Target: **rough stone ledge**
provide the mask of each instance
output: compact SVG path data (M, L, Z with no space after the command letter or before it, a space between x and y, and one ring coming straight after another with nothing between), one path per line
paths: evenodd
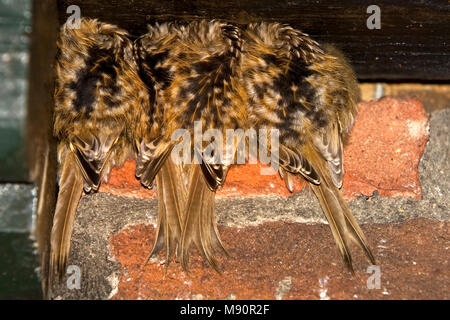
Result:
M381 273L381 289L368 289L366 284L369 276L366 272L368 263L360 250L354 247L352 251L356 276L352 276L344 267L335 246L328 226L324 224L309 224L278 221L240 228L220 226L219 230L231 256L218 255L218 260L223 273L219 275L193 250L190 263L190 274L184 273L178 263L172 262L166 272L164 257L154 258L146 265L144 263L154 240L154 225L144 223L136 225L125 223L125 227L112 223L105 223L105 232L101 234L89 228L75 234L69 263L79 266L82 271L81 286L80 290L67 290L64 284L55 290L56 298L71 299L269 299L281 298L286 299L450 299L449 247L450 222L419 218L397 223L366 224L362 226L376 257ZM102 219L100 215L80 218L80 222L95 224ZM129 207L122 207L118 209L131 209L128 219L135 217L136 211ZM108 213L97 207L99 214ZM291 283L286 290L285 283Z
M356 272L355 277L344 269L339 255L334 245L328 226L321 224L305 224L278 222L268 223L255 227L238 228L222 227L220 231L229 249L230 257L222 256L218 259L223 271L220 275L210 268L198 254L192 257L189 274L184 273L179 264L172 263L165 273L165 264L160 260L154 259L144 266L144 262L153 242L153 227L139 226L130 227L111 238L111 248L116 260L121 263L122 272L114 299L337 299L450 299L450 279L448 255L450 223L423 219L415 219L399 224L375 224L362 226L370 241L380 269L380 287L369 289L367 282L371 274L367 273L367 262L360 251L353 250L354 265Z

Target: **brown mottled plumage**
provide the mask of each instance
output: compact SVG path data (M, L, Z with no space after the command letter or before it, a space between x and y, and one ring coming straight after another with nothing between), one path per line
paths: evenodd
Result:
M214 129L277 129L280 135L279 156L279 172L291 192L294 175L301 176L310 183L329 222L335 240L347 266L352 270L349 245L352 240L363 248L373 264L374 259L362 232L339 191L342 185L343 169L342 139L352 125L356 107L358 89L354 74L342 54L331 46L321 47L305 34L288 26L275 23L252 24L242 30L226 23L200 21L184 26L166 24L150 27L149 33L138 40L136 45L142 77L147 84L153 103L151 128L140 144L137 173L144 185L151 186L156 175L159 203L159 219L157 237L152 254L167 246L167 260L176 245L183 265L186 269L190 242L194 242L211 265L217 269L213 253L215 248L222 247L214 219L214 191L224 183L230 163L220 165L213 162L190 165L173 165L170 154L175 144L171 136L177 129L188 129L192 137L194 120L203 120L202 130ZM202 147L191 145L190 150L201 155ZM260 140L269 150L273 146ZM177 186L186 180L184 187Z
M132 42L128 39L125 31L111 25L91 20L82 19L80 29L71 29L65 25L61 28L58 49L56 68L54 123L54 135L58 140L59 190L51 234L51 243L49 267L49 275L44 275L44 282L48 276L50 280L58 273L60 277L64 274L70 247L70 240L77 206L83 191L88 192L97 191L102 180L107 180L112 166L121 166L132 151L136 136L142 136L148 121L148 96L145 92L145 88L137 73L137 67L134 59Z
M279 172L291 192L294 176L301 176L309 182L318 199L330 225L335 240L347 266L352 269L349 246L352 241L364 249L373 264L374 260L363 234L340 192L343 175L342 140L352 125L356 111L357 85L354 74L342 54L331 46L320 46L306 35L288 26L275 23L252 24L242 29L231 24L214 21L197 21L187 25L165 24L150 26L147 34L137 39L133 47L125 31L111 25L83 19L79 30L62 27L58 46L54 133L58 140L59 190L50 241L49 274L44 276L44 282L65 270L76 209L82 193L96 191L102 179L107 179L111 166L120 166L133 149L137 154L136 176L150 189L156 179L159 208L157 236L151 254L166 248L167 265L175 248L183 267L187 269L190 245L194 244L210 264L218 271L214 254L217 249L223 249L214 217L214 192L224 184L227 172L235 159L236 148L240 138L233 142L229 155L219 164L207 151L207 145L221 141L204 141L198 145L193 144L194 121L201 121L201 130L216 129L225 136L225 129L277 129L279 133ZM171 156L178 142L172 138L178 129L186 129L192 142L188 146L189 158L197 157L200 163L178 164Z
M240 46L239 29L232 25L215 21L199 21L184 26L169 23L149 27L149 32L136 42L136 50L141 70L141 76L149 89L150 97L154 96L152 126L141 142L136 174L144 185L150 187L156 175L159 203L159 217L157 239L152 253L158 252L165 243L168 259L173 248L178 245L178 255L184 268L187 268L189 247L193 242L212 266L217 269L213 253L218 248L223 248L217 230L214 214L214 191L223 185L231 160L224 159L223 164L212 161L204 154L206 143L188 146L192 158L194 154L202 158L201 164L186 164L174 169L170 157L171 152L177 141L173 141L172 134L178 129L187 129L193 142L194 128L194 121L202 121L202 131L215 128L225 135L225 129L246 128L246 110L242 96L246 94L239 82L238 67L240 56ZM183 182L187 180L187 189L185 194L176 190L176 184ZM171 180L163 178L172 172ZM230 153L234 157L234 149ZM187 172L187 178L182 172ZM165 205L165 211L160 206Z
M249 25L242 34L245 49L242 54L242 82L246 85L248 96L248 108L249 126L258 129L262 128L279 130L279 171L288 189L292 191L292 175L301 176L309 182L320 203L328 221L337 245L346 265L352 271L352 266L349 245L352 240L364 250L373 264L374 259L363 233L351 213L339 189L342 185L343 167L342 139L352 125L357 108L358 88L354 74L342 54L336 49L330 46L321 47L305 34L286 25L275 23L260 23Z

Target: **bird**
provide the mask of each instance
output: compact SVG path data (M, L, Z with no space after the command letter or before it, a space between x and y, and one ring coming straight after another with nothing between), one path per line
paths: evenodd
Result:
M242 51L240 68L241 82L245 84L247 95L248 126L257 129L270 129L278 131L278 143L272 145L271 141L257 141L264 145L275 158L274 162L288 190L293 192L293 178L300 177L307 181L315 194L327 219L339 251L347 268L353 272L350 244L354 243L363 249L371 263L375 265L375 260L364 235L341 193L344 169L343 142L354 122L359 96L358 86L354 72L342 52L332 45L326 44L320 45L306 34L286 24L274 22L259 22L250 24L243 29L241 35L245 50Z
M61 27L57 44L57 52L55 70L54 112L53 133L57 140L58 180L59 187L50 238L49 268L48 274L43 276L47 288L57 277L61 278L65 271L70 248L70 241L78 203L83 194L97 191L102 181L107 181L112 167L120 167L128 157L133 157L136 150L136 138L143 135L150 117L150 104L145 85L139 76L136 62L134 58L134 46L127 32L114 25L83 18L79 28L71 28L67 23Z
M334 238L346 266L353 272L350 245L353 241L364 250L373 265L375 260L362 231L341 194L344 169L342 147L357 112L358 88L354 73L344 55L333 46L319 44L302 32L284 24L262 22L240 27L230 22L200 20L185 24L174 22L150 25L147 33L133 41L124 29L92 19L82 19L79 30L66 25L61 28L56 64L54 134L57 140L59 189L50 238L49 281L56 275L62 276L66 266L76 209L82 194L97 191L102 180L107 181L111 168L121 166L127 157L136 156L136 176L147 189L156 186L158 201L158 222L154 244L148 258L166 249L166 269L173 253L187 272L190 248L194 245L213 268L220 272L215 255L217 251L227 252L218 232L214 206L215 192L224 185L229 168L234 164L243 138L238 136L227 142L225 150L221 149L219 136L230 129L275 129L279 134L279 144L259 140L274 156L280 174L289 191L293 192L293 178L300 177L307 181L316 195L328 221ZM205 134L212 131L206 140L196 141L197 132Z
M139 147L137 160L136 175L144 186L152 189L155 179L158 198L158 222L155 241L149 257L166 248L166 268L173 251L184 269L188 272L189 249L194 244L205 259L218 271L218 267L214 252L219 251L226 252L219 235L214 213L214 204L215 192L224 185L226 176L235 156L239 137L229 144L223 157L219 151L219 139L215 140L195 142L195 135L197 131L205 133L209 129L216 129L221 135L228 129L246 128L245 90L240 82L239 70L241 46L240 30L236 25L216 20L199 20L185 24L177 22L172 22L150 25L147 33L135 41L135 49L141 77L149 89L148 93L152 102L152 117L146 135L137 143ZM174 138L180 129L186 135ZM210 144L215 144L217 148L207 149Z

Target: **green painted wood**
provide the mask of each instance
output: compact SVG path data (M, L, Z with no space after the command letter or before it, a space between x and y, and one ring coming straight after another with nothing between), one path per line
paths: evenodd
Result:
M16 182L28 182L30 178L27 164L26 147L27 100L29 65L29 44L30 44L32 0L0 0L0 80L2 84L0 88L0 236L0 299L37 299L42 297L40 280L37 272L38 264L38 259L35 253L36 249L31 234L33 222L33 212L36 202L36 189L34 185ZM36 125L42 128L49 127L48 123L35 121ZM45 87L42 91L50 95L50 90ZM47 73L52 69L49 65ZM36 131L32 133L37 137ZM42 82L41 78L36 82ZM38 120L34 115L33 119Z
M24 129L26 110L26 92L27 88L28 52L29 35L31 28L30 8L31 4L31 0L20 0L14 1L0 0L0 82L1 84L0 89L0 181L24 181L28 180L28 173L25 148L25 136Z
M38 262L33 241L30 237L30 232L33 222L32 213L34 209L35 201L35 187L32 185L18 184L0 184L0 299L37 299L42 297L39 277L37 272Z

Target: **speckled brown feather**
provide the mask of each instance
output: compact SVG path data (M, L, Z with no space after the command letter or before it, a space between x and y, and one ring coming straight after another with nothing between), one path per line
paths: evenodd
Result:
M158 221L156 233L156 239L148 258L166 248L166 269L170 262L171 255L177 247L182 232L183 216L186 207L187 193L187 187L183 180L185 175L190 175L184 171L183 165L174 163L169 156L156 176L156 180L158 201Z
M161 163L160 158L164 157L174 144L171 137L176 129L187 129L192 138L194 133L194 121L202 121L202 131L212 128L223 132L227 129L246 128L246 110L243 98L245 91L241 85L237 76L240 53L240 44L239 29L232 25L215 21L200 21L184 25L170 23L149 27L149 32L138 40L136 44L141 70L141 76L148 85L156 84L154 88L149 90L150 96L154 95L152 126L141 143L141 153L138 159L137 176L145 177L144 184L149 185L159 169L156 165ZM201 165L193 164L189 170L192 174L188 183L187 207L183 216L182 234L178 244L180 257L183 267L187 266L187 253L191 244L194 243L211 264L216 267L212 252L217 246L221 248L214 217L214 191L223 184L229 164L220 165L203 161ZM191 146L190 150L197 153L203 158L203 146Z
M127 38L127 33L117 27L94 20L82 19L80 29L70 29L66 24L61 28L58 46L56 69L54 124L54 135L58 140L59 182L60 190L58 196L51 234L50 268L48 276L52 279L56 275L62 276L64 274L70 247L70 241L76 209L83 190L87 192L96 191L103 179L107 179L112 166L121 166L133 149L136 136L142 136L148 121L149 104L144 85L137 74L137 66L134 59L132 42Z
M357 108L357 83L351 68L341 53L330 45L322 48L305 34L286 25L275 23L260 23L249 25L242 34L244 45L242 56L242 82L246 84L250 127L279 130L279 158L280 174L285 181L288 189L292 191L292 183L290 175L300 175L310 183L326 216L341 254L347 266L352 269L349 245L351 241L359 245L366 253L373 264L374 259L361 230L352 215L339 190L342 184L343 170L342 140L352 125Z

